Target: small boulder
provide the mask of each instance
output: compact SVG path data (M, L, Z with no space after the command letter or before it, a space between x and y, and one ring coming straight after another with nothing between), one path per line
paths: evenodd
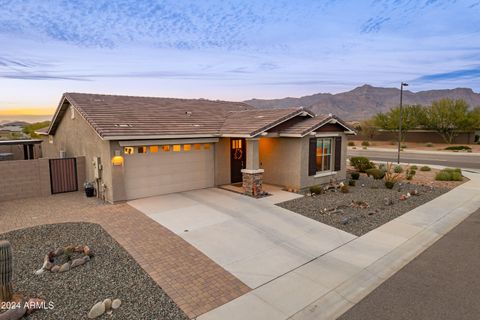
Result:
M102 315L105 311L105 306L102 302L98 302L92 307L88 314L88 318L91 319L97 318L98 317Z
M39 275L43 274L45 270L42 268L39 269L35 271L35 275Z
M59 272L65 272L70 270L70 265L68 262L64 264L60 267Z
M49 270L54 273L59 272L60 268L60 267L59 265L55 265Z
M63 248L59 248L54 251L54 255L57 257L62 255L64 253L64 249Z
M80 253L84 251L84 246L80 245L78 247L77 245L74 249L74 252Z
M116 310L117 309L121 306L121 302L122 303L120 299L114 299L112 302L112 309Z
M91 252L91 250L88 246L84 246L83 248L83 252L85 255L90 256Z
M17 320L22 318L25 314L27 310L22 305L20 308L16 308L8 309L7 311L0 313L0 320Z
M26 305L27 309L27 315L29 315L36 311L41 309L45 304L46 301L44 299L36 298L31 298L27 301Z
M53 266L53 262L52 264L51 262L47 260L45 261L44 262L44 263L42 267L42 269L46 270L50 270Z
M90 261L91 260L90 256L87 255L87 256L82 257L81 259L85 260L84 261L84 263Z
M112 306L112 300L109 298L108 298L104 300L103 303L105 307L105 311L107 311L107 312L111 310Z
M78 266L83 265L86 261L82 258L76 258L78 259L74 259L71 264L70 268L74 268Z

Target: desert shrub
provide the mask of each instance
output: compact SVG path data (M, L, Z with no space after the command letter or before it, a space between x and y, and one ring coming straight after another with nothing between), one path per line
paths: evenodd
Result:
M415 165L413 165L409 168L412 170L416 170L419 168Z
M370 169L366 170L366 173L369 178L371 176L376 180L384 179L383 178L385 175L385 171L375 168Z
M310 193L315 194L320 194L324 193L324 190L322 186L318 185L314 186L309 187Z
M395 183L390 181L385 181L385 187L389 189L392 189L394 187Z
M407 145L401 145L401 149L403 149L407 148Z
M370 143L367 141L362 141L361 144L362 146L366 147L370 146Z
M353 187L354 186L356 185L356 180L351 179L348 181L348 185Z
M463 179L462 172L461 174L461 169L457 168L455 169L449 168L445 168L436 174L435 179L435 180L442 181L462 181Z
M462 145L458 146L450 146L445 148L445 150L461 151L464 150L470 150L472 149L468 146L465 146Z
M355 146L355 142L351 141L349 141L348 144L348 146Z
M431 168L428 166L422 166L420 169L420 171L431 171Z
M396 145L397 143L397 142L392 140L388 143L391 145Z
M360 172L364 172L369 169L374 168L375 168L375 166L368 158L359 156L361 157L354 157L350 158L350 164Z
M383 171L386 171L386 164L382 163L380 164L379 164L378 168Z
M352 172L351 175L352 180L358 180L360 176L361 175L357 172Z
M407 180L412 180L416 173L416 170L415 170L411 168L410 168L406 170L406 172L405 176Z
M433 144L429 142L424 145L427 147L433 147Z
M385 186L390 189L392 189L395 184L402 179L401 173L395 172L393 164L387 162L385 174L384 178L385 182Z
M349 187L347 185L343 185L340 187L340 191L343 193L348 193L349 191Z
M397 173L402 173L403 171L403 167L400 165L396 165L394 168L394 172Z

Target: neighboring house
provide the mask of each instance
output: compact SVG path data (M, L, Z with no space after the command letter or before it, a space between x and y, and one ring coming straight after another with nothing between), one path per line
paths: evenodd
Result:
M41 146L42 140L38 139L31 139L27 140L0 140L0 161L11 160L28 160L40 158L42 154Z
M331 178L346 179L346 135L355 133L343 121L331 115L315 117L311 112L302 108L272 109L258 109L242 103L218 101L105 95L72 93L66 93L62 97L48 131L48 141L44 142L43 152L46 157L65 157L86 156L86 174L87 180L96 182L99 195L112 202L235 183L242 183L247 194L256 195L262 193L262 184L267 183L297 189L330 182Z

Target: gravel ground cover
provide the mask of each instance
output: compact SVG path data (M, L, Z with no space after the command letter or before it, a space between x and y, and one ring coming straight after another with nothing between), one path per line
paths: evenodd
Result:
M27 297L38 297L54 303L54 308L49 310L40 310L27 317L27 319L87 319L87 314L94 304L107 298L120 298L123 304L109 316L105 314L96 319L189 319L122 247L99 225L88 223L64 223L60 224L43 225L0 234L0 239L5 239L11 241L14 259L14 278L15 292L21 293ZM38 276L33 273L42 266L44 256L50 250L71 245L88 245L94 253L94 257L87 263L64 273L52 273L48 271Z
M395 185L394 189L387 189L382 181L375 181L362 173L355 187L349 186L349 193L334 192L328 191L324 194L299 198L278 204L279 206L303 215L320 222L327 224L355 235L360 236L409 211L437 197L450 190L446 188L440 188L424 185L411 184L407 182ZM400 196L417 189L419 195L413 195L405 200L400 200ZM362 202L368 204L368 208L358 207L352 207L352 202Z

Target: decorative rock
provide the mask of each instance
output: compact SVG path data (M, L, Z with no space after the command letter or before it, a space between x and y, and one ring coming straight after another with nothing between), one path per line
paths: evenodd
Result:
M38 310L42 308L43 305L45 305L45 301L44 299L36 298L30 298L27 303L27 315L29 315Z
M109 298L108 298L104 300L103 303L105 307L105 311L107 311L107 312L111 310L112 306L112 300Z
M78 259L74 259L71 264L70 268L74 268L78 266L83 265L86 261L82 258L76 258Z
M393 205L393 200L389 198L384 198L384 205L387 206Z
M68 262L64 264L60 267L59 272L65 272L70 270L70 265Z
M50 270L50 271L54 273L59 272L60 268L60 266L58 265L53 266Z
M46 270L50 270L53 266L53 263L47 260L45 261L44 262L44 263L42 267L42 269Z
M116 310L117 309L121 306L121 302L122 303L120 299L114 299L112 302L112 309Z
M0 320L18 320L22 318L25 314L27 310L22 306L19 308L15 308L7 310L6 312L0 313Z
M54 255L58 257L59 256L63 254L64 253L64 249L63 248L59 248L54 251Z
M84 246L78 245L80 246L76 246L74 249L74 253L75 252L79 253L84 251Z
M98 317L102 315L105 311L105 306L102 302L98 302L92 307L88 314L88 318L91 319L97 318Z
M89 257L88 255L81 258L82 259L84 260L84 263L90 261L91 257L90 259L90 255Z
M83 248L83 252L85 255L90 256L91 252L91 250L88 246L84 246Z
M42 268L40 269L39 269L35 271L35 275L39 275L43 274L45 270Z

